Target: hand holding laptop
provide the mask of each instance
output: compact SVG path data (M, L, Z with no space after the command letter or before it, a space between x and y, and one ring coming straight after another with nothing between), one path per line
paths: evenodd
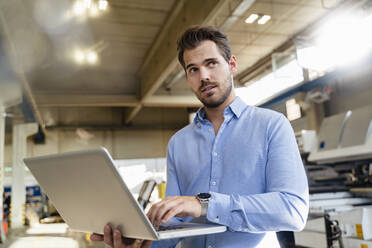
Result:
M144 240L127 238L123 238L121 232L118 230L114 230L114 233L112 233L112 228L108 225L107 224L104 228L104 235L96 234L92 234L90 238L91 238L92 241L103 241L108 245L111 247L116 248L149 248L152 242L151 240Z
M175 217L179 217L192 216L196 218L200 217L201 213L201 206L199 201L193 196L172 196L174 197L169 197L153 205L147 214L148 217L155 227L156 226L167 223L171 218ZM130 239L122 238L120 231L116 229L113 234L111 228L108 224L104 228L104 235L94 234L91 235L91 241L104 241L108 245L115 248L128 247L141 247L145 248L150 247L152 241L145 241L137 239Z

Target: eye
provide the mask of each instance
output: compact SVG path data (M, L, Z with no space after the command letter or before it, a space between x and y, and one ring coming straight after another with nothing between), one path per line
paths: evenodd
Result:
M214 67L217 63L216 61L210 61L208 64L208 66Z
M189 69L189 73L193 73L197 71L198 69L196 67L192 67Z

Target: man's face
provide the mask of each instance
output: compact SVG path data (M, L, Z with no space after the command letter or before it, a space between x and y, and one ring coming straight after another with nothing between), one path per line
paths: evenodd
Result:
M184 57L187 81L191 89L202 103L207 107L212 108L217 107L223 103L228 98L232 96L232 76L237 70L236 57L232 55L229 62L226 62L214 41L207 40L200 43L200 45L193 49L184 51Z

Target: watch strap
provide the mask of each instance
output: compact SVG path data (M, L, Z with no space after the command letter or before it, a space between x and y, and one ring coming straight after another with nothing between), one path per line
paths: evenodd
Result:
M201 216L204 217L207 215L209 200L211 196L209 193L199 193L196 197L199 201L201 205Z
M201 207L201 216L204 217L207 215L208 205L209 201L204 202L200 201Z

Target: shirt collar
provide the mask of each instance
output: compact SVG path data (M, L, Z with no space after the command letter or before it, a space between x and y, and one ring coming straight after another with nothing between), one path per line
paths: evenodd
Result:
M226 111L230 111L238 118L239 118L244 110L247 106L247 104L242 101L240 97L236 97L234 101L225 109L224 113L225 115ZM206 115L204 107L201 107L197 112L195 117L194 119L194 123L205 121L205 115Z
M247 106L247 105L240 97L236 97L234 101L229 105L229 107L234 114L237 118L240 118L241 115L244 110Z

